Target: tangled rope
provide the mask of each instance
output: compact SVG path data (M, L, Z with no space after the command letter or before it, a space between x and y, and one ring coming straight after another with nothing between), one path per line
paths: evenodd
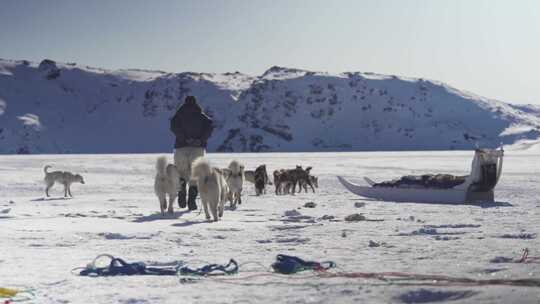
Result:
M335 263L331 261L319 262L309 261L305 261L297 257L279 254L276 258L276 262L271 265L275 272L283 274L291 274L306 270L323 271L336 267Z
M328 261L322 262L306 261L298 257L278 254L276 260L271 266L274 272L268 272L266 267L258 262L247 262L239 265L233 258L226 265L210 264L197 268L191 268L180 262L172 266L150 267L141 262L133 263L127 263L123 260L107 254L103 254L98 256L78 274L82 276L146 275L175 275L179 277L181 283L189 283L196 282L203 278L208 278L220 283L247 285L258 285L262 286L275 283L276 282L255 283L253 279L272 276L280 278L279 283L283 283L284 278L293 280L342 278L351 279L379 280L386 284L405 285L454 286L475 286L498 285L528 287L540 287L540 278L504 279L476 279L465 277L456 277L444 275L421 274L402 272L359 272L331 271L332 268L337 268L336 262ZM238 273L241 265L256 264L263 268L264 272L251 271L252 274L245 276L230 276ZM520 259L515 261L521 263L528 263L540 261L540 257L529 257L529 250L525 249ZM104 256L112 259L107 267L97 267L95 262ZM314 271L310 274L301 276L296 274L305 271Z
M230 261L225 265L213 264L209 264L199 268L192 269L187 266L182 267L178 267L177 271L178 275L187 275L202 276L225 275L229 275L238 273L238 268L239 270L238 264L234 259L230 259Z
M142 262L128 263L121 259L108 254L102 254L97 256L94 260L79 272L79 275L84 276L105 276L128 275L176 275L177 271L175 268L167 267L149 267ZM106 257L110 259L109 265L105 267L97 267L95 262L104 257Z
M239 266L233 258L226 265L214 264L210 264L197 268L193 269L185 265L185 263L180 261L173 265L159 266L150 266L140 262L128 263L121 258L117 258L109 254L100 254L89 264L85 267L72 268L72 272L76 270L80 270L79 275L84 276L99 277L125 275L149 275L172 276L207 276L224 275L237 274ZM99 267L95 264L104 257L110 259L109 265L103 267Z

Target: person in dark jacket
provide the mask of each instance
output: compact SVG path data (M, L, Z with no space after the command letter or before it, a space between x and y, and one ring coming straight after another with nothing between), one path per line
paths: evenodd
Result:
M191 168L194 160L205 155L207 142L213 131L213 122L207 115L203 113L202 109L197 102L194 96L187 96L184 102L177 111L173 118L171 119L170 128L176 137L175 144L174 160L179 172L180 180L180 189L178 195L178 203L180 208L186 208L186 187L189 183L189 190L187 204L189 210L197 210L196 202L195 202L198 192L195 182L191 180Z

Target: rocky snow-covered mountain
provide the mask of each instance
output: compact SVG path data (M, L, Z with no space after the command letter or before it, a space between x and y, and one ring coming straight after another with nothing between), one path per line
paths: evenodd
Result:
M472 149L475 144L490 147L522 141L534 141L540 137L540 109L533 106L516 106L467 93L435 81L358 72L333 74L278 67L272 67L260 76L250 76L238 72L221 74L205 73L168 73L160 71L132 70L110 70L44 60L39 64L26 61L0 60L0 153L103 153L170 152L174 141L169 129L169 120L186 95L195 95L208 114L215 119L216 128L209 144L210 151L339 151L368 150L427 150Z

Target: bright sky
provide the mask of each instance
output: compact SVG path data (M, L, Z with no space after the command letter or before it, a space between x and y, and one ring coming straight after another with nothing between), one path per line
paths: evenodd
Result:
M429 78L446 82L456 87L489 97L515 103L540 103L540 9L540 0L375 0L371 1L285 0L197 0L191 1L101 0L0 0L0 58L39 61L44 58L107 68L134 68L157 69L174 72L189 71L219 72L236 71L257 75L274 65L333 72L353 71L370 72Z

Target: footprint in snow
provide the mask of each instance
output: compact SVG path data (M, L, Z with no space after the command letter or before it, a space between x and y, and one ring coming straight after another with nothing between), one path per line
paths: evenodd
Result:
M491 274L498 272L508 270L505 268L488 268L484 269L480 269L475 271L472 271L472 273Z
M457 291L443 291L427 289L418 289L420 290L415 290L404 293L397 297L397 301L398 300L404 303L427 303L434 302L453 301L466 299L474 296L478 294L479 292L471 290Z
M290 210L288 210L284 212L282 221L285 222L298 222L311 223L315 223L315 219L314 218L310 216L302 215L301 213L294 209Z
M291 243L291 245L299 245L304 244L310 241L310 239L308 238L298 238L295 237L291 238L280 238L275 240L276 243Z
M256 242L261 244L272 243L272 240L266 239L268 240L255 240Z
M279 225L275 226L270 226L270 230L274 231L291 230L301 229L311 226L309 225Z
M66 217L87 217L87 215L80 213L68 213L64 214L62 213L59 215Z
M207 228L207 230L215 231L220 232L236 232L243 231L243 229L233 228Z
M437 229L428 227L423 227L417 230L416 230L409 233L400 233L396 235L399 236L407 236L428 235L438 235L436 236L445 235L461 235L466 233L464 232L439 232Z
M119 303L124 304L145 304L150 303L149 301L144 299L139 299L132 298L128 299L120 300Z
M534 233L522 233L518 234L504 234L500 236L499 237L499 238L514 239L521 239L526 240L531 239L535 239L537 235Z
M309 242L311 240L308 238L296 238L292 237L294 238L279 238L272 240L268 239L264 240L256 240L256 242L261 244L274 243L285 243L289 245L301 245Z
M153 234L144 235L140 236L130 235L125 235L118 233L110 233L106 232L108 233L98 233L97 235L101 237L103 237L108 240L120 240L141 239L151 239L156 236L157 236L161 233L160 232Z
M456 240L460 239L459 237L455 237L447 236L436 235L433 239L439 241L445 241Z
M430 228L451 228L455 229L464 228L477 228L481 227L481 225L475 224L443 224L441 225L426 225L423 227Z

